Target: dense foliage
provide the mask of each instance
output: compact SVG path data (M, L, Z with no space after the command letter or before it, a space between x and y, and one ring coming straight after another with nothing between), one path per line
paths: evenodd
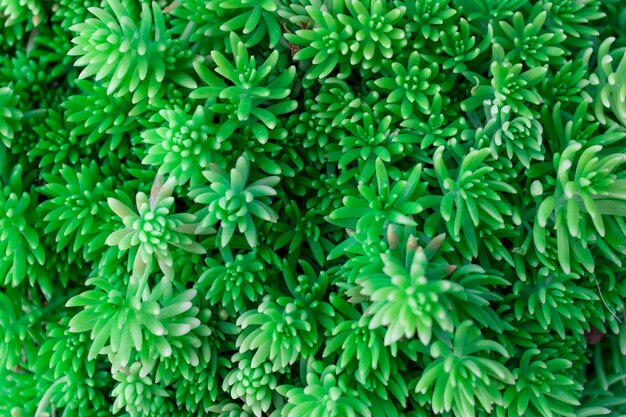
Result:
M582 417L626 415L626 55L626 0L0 0L0 416L15 417L265 417Z

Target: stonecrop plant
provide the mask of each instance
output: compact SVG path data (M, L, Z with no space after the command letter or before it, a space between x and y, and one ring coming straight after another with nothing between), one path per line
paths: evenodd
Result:
M622 0L0 0L0 417L593 417L626 415L626 1Z

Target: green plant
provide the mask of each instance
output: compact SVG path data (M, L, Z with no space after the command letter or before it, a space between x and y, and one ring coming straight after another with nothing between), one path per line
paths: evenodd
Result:
M269 133L268 129L276 128L277 116L293 111L296 106L295 100L285 100L268 105L271 101L282 100L289 96L291 91L289 87L295 75L295 67L291 67L279 75L271 74L278 61L279 55L277 51L273 51L261 66L257 68L255 56L249 56L247 47L234 32L230 38L230 45L234 60L234 66L220 51L212 51L210 55L217 67L215 71L224 78L226 82L212 71L200 63L193 64L195 69L199 76L206 85L196 89L191 94L191 98L204 99L220 99L217 103L210 106L211 110L226 116L217 133L217 140L221 141L229 138L238 127L242 125L249 126L255 138L262 143L267 142Z
M198 231L207 231L219 221L220 225L218 232L220 239L220 244L223 248L229 243L236 229L244 234L249 245L255 247L257 242L257 234L253 216L269 222L276 222L276 212L266 203L267 197L276 195L275 187L281 178L274 176L263 178L248 184L250 173L249 157L245 154L237 159L236 166L230 172L230 176L215 164L211 165L212 170L202 172L211 185L198 185L192 188L189 195L198 203L208 206L197 213L200 221L198 225Z
M390 58L403 47L407 44L404 30L398 27L402 17L407 9L403 4L393 8L381 0L349 0L345 2L348 14L340 13L336 18L354 34L349 43L350 51L350 65L361 64L362 68L376 72L380 70L382 58Z
M570 386L580 389L574 381L564 373L573 365L567 359L559 358L551 358L537 349L528 349L521 355L519 368L513 370L513 377L517 379L517 385L509 387L503 397L503 407L498 409L498 415L505 416L519 416L528 415L532 416L547 415L573 415L573 406L581 405L576 397L569 392Z
M491 412L493 405L502 405L502 397L497 387L498 381L508 385L515 383L515 379L509 370L496 360L484 357L485 352L496 352L505 358L509 356L507 352L502 346L495 342L483 339L479 330L473 326L471 322L465 321L457 328L452 339L445 339L434 342L430 349L430 355L433 359L417 382L415 390L424 394L432 389L432 409L437 413L452 410L455 415L463 417L475 416L475 406L480 404L487 413Z
M73 25L70 29L79 35L72 40L75 45L67 54L79 57L75 65L85 67L81 73L80 78L95 76L95 80L104 80L108 95L114 94L119 97L132 93L132 102L136 103L147 98L152 99L156 97L166 76L174 82L188 88L196 88L196 82L188 75L181 71L172 71L188 57L184 51L177 51L165 22L161 9L155 2L151 7L147 4L142 4L139 23L133 19L133 14L129 8L116 0L106 0L110 10L92 7L90 11L95 17Z
M444 147L439 147L433 157L435 172L443 193L439 206L442 218L445 222L449 233L453 239L460 241L462 231L464 240L467 244L470 251L476 255L478 247L476 228L482 225L487 228L496 229L502 228L505 222L503 216L512 216L512 212L501 193L508 193L515 194L516 190L501 177L494 167L485 165L484 161L490 155L490 149L473 150L467 153L459 165L456 174L456 178L449 172L443 161Z
M408 2L405 17L408 21L407 27L411 33L417 33L427 40L438 41L440 37L445 37L447 25L451 24L452 18L456 16L457 12L448 0L428 0L421 2Z
M89 82L85 80L77 80L76 84L81 89L81 94L71 96L63 103L68 121L74 124L70 133L77 136L88 135L84 144L89 145L101 142L99 156L102 157L112 151L116 151L120 156L124 156L128 153L129 147L127 142L129 138L139 127L139 123L135 117L143 113L146 106L141 104L133 105L127 97L116 97L107 93L106 88Z
M106 201L108 197L113 195L113 189L115 182L112 177L105 178L105 174L98 168L97 163L93 162L87 166L83 165L79 171L67 166L60 169L59 175L48 174L44 176L46 184L40 188L41 193L49 198L38 208L44 215L43 219L46 223L45 233L56 231L57 249L61 252L66 246L71 248L70 255L80 253L82 248L82 255L87 258L92 257L91 252L100 251L111 229L110 224L111 216L106 207Z
M359 398L357 392L347 383L349 378L346 374L342 374L340 369L332 365L325 368L323 362L316 362L311 365L312 372L308 373L305 388L294 387L290 389L282 387L285 396L289 399L289 403L284 409L282 414L289 417L293 417L304 414L311 415L316 414L321 416L336 417L343 415L370 417L371 413L368 409L368 403Z
M626 415L626 282L626 11L621 0L0 0L0 417L70 417L585 417Z
M522 62L532 67L540 65L545 62L552 62L556 64L562 64L565 60L561 57L566 52L559 46L566 38L565 34L558 30L548 33L540 33L548 14L546 10L534 14L532 22L524 24L524 17L521 12L516 12L513 16L512 20L513 26L506 21L500 21L498 34L494 37L494 41L501 45L504 49L508 51L506 58L513 63Z
M602 42L598 51L598 61L595 73L590 76L590 84L595 87L594 103L595 109L595 115L602 124L614 124L616 123L622 127L626 126L626 109L622 98L624 89L623 75L626 71L626 60L618 54L615 59L609 49L616 39L612 38L608 38ZM616 59L618 60L616 69L612 63Z
M598 155L603 147L599 145L590 146L579 153L584 147L579 143L570 143L555 162L556 175L552 179L554 194L546 197L537 208L537 223L533 230L534 243L539 251L545 251L546 229L549 220L556 232L558 259L563 270L567 273L572 269L570 247L579 254L578 258L587 269L593 270L593 261L590 256L585 254L587 237L596 233L601 237L606 234L605 217L612 216L625 216L621 209L625 198L623 180L615 173L626 160L626 155L618 153L602 157ZM535 194L541 195L543 190L541 182L537 180ZM577 241L582 241L582 248L577 245Z
M195 216L187 213L175 214L170 213L174 200L171 195L176 183L175 177L171 177L160 185L158 176L153 186L150 197L141 192L136 195L137 214L120 200L113 198L107 198L108 206L122 221L124 227L113 232L106 238L106 245L117 246L123 251L129 250L129 262L133 261L133 274L140 277L150 273L155 257L162 272L168 277L173 277L173 260L169 249L170 245L190 252L203 254L206 250L187 235L196 231Z
M428 97L436 94L440 91L441 87L439 83L434 82L437 78L439 71L438 66L431 64L427 66L422 62L420 54L415 51L409 57L406 68L396 61L390 66L394 77L386 77L375 81L375 84L385 90L389 90L390 92L387 98L389 108L395 113L399 113L404 119L410 118L415 106L420 111L426 114L430 113L430 107Z
M310 5L305 7L306 12L313 26L309 29L299 29L292 33L285 34L285 39L300 49L294 55L294 59L301 60L312 60L311 65L306 73L304 86L310 86L314 80L326 78L339 66L338 78L342 79L348 77L350 73L349 56L350 49L349 42L354 33L353 27L343 25L328 11Z
M277 382L276 378L272 373L272 367L270 363L264 363L259 366L252 366L250 355L246 356L237 354L233 359L238 359L238 368L233 370L225 377L224 384L226 390L230 389L230 394L233 399L241 398L250 408L255 416L262 416L269 408L272 402L273 392L277 386Z
M10 147L11 140L14 136L16 131L17 131L21 128L20 120L23 116L21 111L16 108L19 98L13 94L13 91L7 87L0 88L0 104L2 111L2 115L0 119L0 136L5 146Z
M263 293L263 283L266 277L263 263L259 260L256 252L250 252L245 254L239 253L235 255L226 247L221 252L221 259L206 258L207 268L198 279L198 287L207 288L206 296L214 303L221 303L226 309L234 314L245 307L250 301L255 302Z
M180 185L189 182L192 186L202 180L202 172L212 162L221 160L216 151L229 148L229 144L215 137L218 128L212 123L212 115L205 113L204 107L198 106L191 116L178 107L172 110L162 110L160 114L168 125L146 131L141 135L145 142L152 145L143 160L144 164L159 165L159 174L169 174L175 177Z
M35 191L25 191L25 185L22 178L24 174L22 165L16 165L12 170L8 181L3 183L2 193L0 195L0 206L2 207L0 221L1 228L0 239L0 251L3 255L0 265L0 274L4 286L17 286L27 276L32 283L37 275L37 267L44 264L46 256L45 249L41 246L39 233L27 219L32 218L36 196Z

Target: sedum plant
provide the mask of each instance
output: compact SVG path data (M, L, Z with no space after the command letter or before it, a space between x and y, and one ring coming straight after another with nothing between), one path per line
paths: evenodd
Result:
M310 21L308 28L297 30L293 33L285 33L285 39L298 49L293 58L300 61L311 60L311 64L305 75L303 86L309 86L317 79L326 78L338 68L337 78L343 79L349 76L350 72L349 56L350 50L349 41L354 33L354 29L350 26L345 25L338 21L332 10L328 10L309 5L304 8Z
M460 241L462 231L463 239L470 251L476 254L478 247L476 228L481 226L485 228L498 229L502 228L505 222L504 216L513 217L513 213L504 196L508 194L515 194L516 190L495 172L495 168L484 164L490 153L490 149L472 150L466 154L458 167L455 179L443 162L444 147L439 147L435 152L433 159L436 175L443 192L439 207L440 213L449 233L453 239ZM520 221L512 218L511 223L516 224Z
M106 201L109 196L113 196L114 178L105 178L105 174L98 167L94 161L88 165L83 165L79 171L69 166L63 166L57 175L51 174L45 175L46 184L42 186L40 192L48 198L38 209L44 215L43 219L46 223L45 233L50 233L56 230L57 247L60 251L66 248L70 248L70 254L82 253L85 258L91 257L90 252L102 250L103 244L111 230L111 213L107 210Z
M415 109L426 114L430 114L430 109L429 96L433 96L441 90L441 85L433 82L437 77L439 70L438 65L425 65L422 61L420 54L415 50L409 57L406 69L396 61L391 65L392 77L385 77L374 82L380 88L390 91L387 101L388 101L390 110L400 114L403 119L408 119L412 114Z
M525 351L521 356L518 368L513 371L513 375L518 381L518 385L509 387L503 397L502 407L497 409L498 415L514 416L531 415L537 416L542 415L566 415L573 414L573 407L580 405L579 401L571 392L581 388L566 374L565 370L572 366L571 362L563 358L552 358L538 349L534 348Z
M381 0L348 0L345 5L347 14L341 13L337 17L340 22L350 29L354 35L350 41L350 65L360 64L364 69L379 72L382 58L391 58L393 54L407 44L404 31L400 26L401 20L406 10L406 6L401 5L394 7Z
M626 11L621 0L0 0L0 417L593 417L626 415L626 284Z
M266 177L248 184L250 175L250 164L247 153L237 159L235 166L228 175L216 165L212 165L212 170L203 172L205 178L209 181L209 185L198 185L192 188L189 195L195 202L207 206L196 214L200 220L196 231L207 231L219 222L218 233L221 247L226 247L232 238L236 230L243 233L249 245L255 248L258 240L256 228L253 216L269 222L276 222L277 218L275 212L266 202L270 196L274 196L277 192L273 187L277 185L281 178L274 176Z
M212 51L211 57L217 67L215 71L223 78L218 77L213 71L200 63L196 63L194 67L200 78L206 85L195 89L191 94L191 98L216 100L216 103L209 107L217 113L227 115L217 132L217 139L221 141L230 137L236 129L242 125L249 126L255 138L263 144L269 137L268 129L274 129L277 124L277 116L294 110L296 102L292 100L282 100L289 96L291 90L289 87L295 75L295 67L290 67L278 75L274 72L280 55L274 50L257 69L256 56L250 56L246 46L233 31L230 38L230 45L234 60L232 64L220 51Z
M21 119L23 116L22 112L16 107L19 101L19 97L15 96L11 88L7 87L0 88L0 104L2 111L2 116L0 119L0 133L3 143L6 147L10 147L11 141L15 137L15 132L20 130L21 126Z
M503 47L507 52L506 58L513 63L522 62L530 66L539 66L545 62L552 62L555 64L562 64L565 60L561 57L566 53L560 45L567 38L563 31L555 28L552 32L546 33L541 33L548 15L547 10L536 13L534 11L541 8L534 7L532 15L532 21L525 24L524 17L521 12L517 11L512 18L512 25L505 21L498 22L499 27L493 40Z
M508 354L506 350L496 342L482 339L480 331L468 321L464 321L456 330L452 339L443 339L433 343L430 349L430 355L433 359L419 379L415 388L417 392L425 393L432 389L432 406L434 412L439 413L452 410L454 414L461 417L476 415L475 408L478 404L487 412L491 412L494 404L502 406L502 398L497 383L508 385L516 383L514 377L508 369L495 359L483 356L488 352L494 352L506 358Z
M250 357L237 354L234 358L238 358L238 368L231 371L224 379L224 386L227 391L229 387L232 399L242 399L246 404L251 409L255 416L261 416L268 410L272 403L273 393L277 386L277 381L276 377L272 372L272 367L270 363L265 363L259 366L252 366Z
M266 273L263 262L258 257L257 252L241 253L233 254L227 246L221 252L221 258L206 258L207 269L198 277L198 287L208 289L204 295L214 303L220 303L225 309L233 314L237 311L243 309L251 302L257 301L265 293L263 284L266 279Z
M80 72L80 78L84 78L94 76L97 81L104 81L108 95L114 94L118 97L132 93L132 101L136 103L144 99L156 97L166 76L174 82L189 88L196 88L196 82L186 72L172 71L179 64L183 62L187 55L183 50L177 51L161 10L156 2L151 5L143 3L141 7L140 19L133 18L133 12L122 3L115 0L107 1L108 9L94 7L89 10L94 16L74 25L70 29L79 35L73 39L74 46L67 54L79 57L74 65L86 67Z
M448 307L445 299L447 294L460 290L459 286L448 280L441 279L450 273L453 268L444 266L439 273L432 271L435 279L429 280L426 275L429 264L428 254L421 248L417 247L414 239L407 242L407 257L412 256L407 261L406 267L389 253L380 254L383 264L383 277L375 275L356 282L361 286L360 293L370 299L372 303L364 313L371 316L369 327L373 329L382 325L387 327L384 342L386 346L405 338L418 336L422 343L428 345L432 336L432 329L435 323L443 329L452 330L454 325L447 312ZM433 243L430 248L431 255L437 243ZM404 320L393 320L399 316Z
M113 151L120 156L124 156L129 152L128 137L134 133L139 126L136 116L142 114L146 106L141 104L133 105L128 97L116 97L107 93L107 89L100 85L91 83L86 80L77 80L76 84L82 94L69 96L63 103L66 113L67 120L72 123L71 134L86 137L86 145L100 142L101 146L97 154L101 157Z
M324 368L324 363L316 362L311 365L311 371L307 375L306 385L304 388L294 387L290 389L283 388L286 397L290 400L283 412L284 416L291 417L304 414L313 415L314 414L331 417L346 415L367 417L371 416L367 403L358 397L358 392L347 383L348 375L342 374L340 369L333 365Z
M422 39L437 41L446 34L446 27L452 23L452 19L458 14L457 10L451 6L449 1L445 0L429 0L422 2L411 2L407 3L406 20L408 21L407 27L416 39Z
M136 198L137 213L116 198L107 198L109 208L122 220L124 227L116 230L107 237L106 244L112 246L116 246L123 251L129 251L129 263L132 259L133 274L140 277L150 273L155 258L161 271L168 277L173 277L173 260L169 247L173 246L188 251L201 254L205 253L204 248L187 236L196 232L195 216L187 213L175 214L169 214L175 199L171 195L177 180L173 177L159 185L160 176L156 178L149 198L145 193L139 192Z
M602 124L616 124L623 129L626 124L626 111L623 98L624 94L624 89L623 74L626 70L626 62L623 57L623 54L613 54L610 50L611 45L615 42L615 38L608 38L603 41L598 50L597 65L595 73L590 76L589 81L594 86L595 93L593 97L592 95L595 108L595 115ZM587 56L588 57L592 51L588 51Z
M616 216L620 218L626 215L619 207L623 207L625 198L623 180L618 174L621 166L626 160L626 154L618 153L603 157L597 155L602 149L601 145L588 146L583 152L580 143L571 143L560 156L556 169L555 194L545 198L537 209L537 222L533 232L534 241L539 250L545 250L544 240L548 220L553 220L556 233L558 260L565 273L569 273L572 268L571 262L570 243L573 250L579 248L577 240L585 241L579 251L587 251L586 244L589 234L597 234L600 238L606 234L606 230L604 218L608 216ZM593 262L589 255L585 256L583 252L579 258L587 269L593 270ZM542 187L541 182L535 182L537 194Z
M0 204L2 208L0 239L0 253L2 253L2 261L0 261L0 275L3 285L10 288L18 285L27 277L32 283L36 278L39 266L45 265L46 251L41 244L39 232L33 226L29 220L34 215L36 195L34 191L26 188L23 180L24 170L21 165L16 165L11 171L8 181L2 184L2 192L0 196Z
M220 162L220 156L215 151L228 149L229 145L216 137L217 128L212 122L212 114L205 111L204 107L198 106L192 114L188 114L181 108L162 110L159 115L164 119L165 126L148 130L142 133L142 137L145 143L152 145L141 163L159 166L158 174L162 175L169 174L175 177L180 185L189 182L192 186L202 180L202 172L213 161Z

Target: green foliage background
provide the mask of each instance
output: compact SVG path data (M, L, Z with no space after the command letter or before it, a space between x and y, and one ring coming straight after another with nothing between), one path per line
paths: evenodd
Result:
M198 416L231 417L427 417L581 417L626 415L626 90L626 1L619 0L0 0L0 415L13 417Z

